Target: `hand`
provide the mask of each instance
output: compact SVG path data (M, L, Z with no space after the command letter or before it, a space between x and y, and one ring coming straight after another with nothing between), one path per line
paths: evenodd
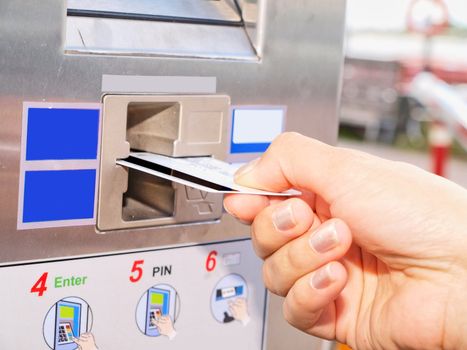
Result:
M249 323L250 319L248 312L247 306L247 302L245 298L238 298L233 301L229 303L229 309L231 313L235 320L239 321L245 326Z
M96 345L94 337L92 333L82 333L79 338L74 338L73 341L78 345L78 349L81 350L96 350L98 349Z
M169 339L173 339L175 337L176 333L171 318L168 316L160 316L155 322L155 323L160 334L169 337Z
M240 169L235 180L242 185L273 191L281 191L291 188L301 189L303 195L298 198L283 199L241 195L226 196L225 203L226 210L243 221L252 222L252 239L257 254L265 260L263 272L265 284L272 292L286 297L283 310L286 319L294 326L310 334L329 339L335 339L356 349L459 349L467 347L467 191L448 181L406 164L388 161L354 151L332 147L297 134L287 133L277 138L261 158Z

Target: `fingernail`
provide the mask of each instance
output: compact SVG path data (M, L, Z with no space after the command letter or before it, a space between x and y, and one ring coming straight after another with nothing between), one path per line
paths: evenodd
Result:
M251 222L245 220L239 219L237 215L229 210L226 206L224 206L224 210L230 215L234 218L241 223L245 225L251 225Z
M310 282L311 286L315 289L323 289L329 286L334 280L331 269L331 264L328 264L326 267L322 268L314 273L310 280Z
M297 223L296 223L293 212L291 203L287 203L289 204L279 206L272 214L272 220L273 224L278 231L287 231L295 227Z
M261 158L257 158L244 165L237 170L234 176L235 179L237 179L243 176L252 170L256 166L260 159Z
M236 218L238 217L234 214L234 213L229 210L227 206L224 205L224 210L230 215Z
M314 250L318 253L324 253L338 246L339 242L339 238L336 230L335 223L325 224L313 233L309 239L309 243L313 250Z

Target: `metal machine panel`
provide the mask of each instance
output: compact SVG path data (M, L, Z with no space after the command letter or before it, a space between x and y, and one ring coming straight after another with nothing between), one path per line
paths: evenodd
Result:
M119 252L166 248L169 256L177 252L168 248L180 245L212 243L243 239L249 236L249 229L225 213L216 221L179 224L175 222L167 226L122 229L108 234L97 233L95 216L86 215L78 222L68 221L66 217L48 217L31 227L19 225L19 208L24 209L24 175L28 171L69 171L91 169L96 171L96 184L99 179L99 152L96 159L74 159L30 160L25 169L21 155L26 149L22 145L24 110L25 103L102 105L102 76L185 77L215 77L217 94L229 96L232 106L286 106L286 130L296 131L332 144L337 139L337 111L341 72L345 0L303 0L288 2L276 0L239 1L243 10L245 27L254 50L254 59L244 50L237 39L238 48L223 56L221 48L228 46L229 33L220 36L216 54L196 54L202 45L189 45L194 51L183 57L165 57L159 54L134 57L131 53L121 57L107 53L98 55L65 53L67 4L62 0L26 1L5 0L0 3L0 115L3 124L0 130L0 263L0 274L15 268L25 272L25 279L20 281L20 274L6 274L19 286L6 287L10 300L21 303L19 292L29 295L32 288L41 288L41 272L32 269L47 260L77 258L96 256L95 264L99 267L99 256ZM319 349L319 342L292 329L281 317L281 298L270 297L268 303L263 344L267 350L284 349L293 344L295 349ZM101 298L106 289L101 287L73 292L71 301L66 293L54 293L55 301L79 302L81 297ZM28 320L39 321L48 302L28 309ZM133 331L119 331L114 346L126 335L144 342L145 337L137 332L132 319ZM0 331L0 348L10 344L9 324L3 324ZM120 93L145 94L148 87L135 85ZM93 320L97 331L107 316L103 312ZM35 348L48 348L37 328L37 342ZM112 36L111 27L99 27L105 34L108 41ZM185 94L181 86L176 94L189 95L194 94L192 86ZM208 281L200 276L196 283L205 288ZM63 260L62 268L74 268L70 260ZM177 350L175 342L184 337L179 334L170 347ZM86 308L87 321L94 318ZM115 311L115 301L107 304ZM248 59L237 60L236 53ZM56 199L63 192L56 190ZM127 275L132 266L125 266ZM26 261L40 264L27 265ZM187 303L184 309L194 306ZM148 348L148 343L138 348ZM121 323L115 322L116 330ZM46 183L53 184L49 177Z

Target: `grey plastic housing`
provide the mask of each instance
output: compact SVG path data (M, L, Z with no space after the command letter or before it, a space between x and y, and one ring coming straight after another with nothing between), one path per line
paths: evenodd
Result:
M131 150L145 151L175 157L200 156L212 156L219 159L225 158L227 146L227 118L230 106L230 97L223 95L105 95L103 99L103 112L102 137L99 190L97 210L97 228L101 231L108 231L141 227L145 227L217 220L221 217L223 195L204 192L117 165L115 160L127 158Z

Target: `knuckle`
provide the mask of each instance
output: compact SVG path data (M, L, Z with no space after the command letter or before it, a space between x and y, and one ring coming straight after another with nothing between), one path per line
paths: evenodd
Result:
M295 319L294 314L290 309L289 304L287 299L286 299L283 304L282 311L284 319L291 325L294 326L295 322Z
M253 222L251 226L251 231L252 239L256 252L260 258L264 259L268 256L275 250L274 245L274 240L270 238L272 237L270 230L271 215L270 208L267 208L258 214Z
M294 327L303 331L307 328L306 327L303 321L303 317L302 313L304 309L301 301L298 300L294 291L292 289L287 296L283 308L283 313L284 317L289 324Z
M290 301L293 305L295 310L299 310L305 313L311 309L312 305L311 306L312 300L313 299L310 299L308 291L302 284L296 283L287 296L288 300L290 297Z
M290 269L295 272L300 274L302 273L305 266L309 265L310 262L305 260L308 260L302 252L298 249L298 245L294 243L296 242L292 242L287 245L283 248L286 250L285 256L286 254L286 259L285 263L290 266Z
M252 226L251 230L252 242L253 247L257 256L264 260L268 255L267 252L267 246L263 240L261 236L262 235L257 234L258 231Z
M272 289L272 281L270 275L270 270L268 264L265 262L262 267L262 275L263 281L267 289L273 292Z
M274 146L278 146L282 147L282 145L296 142L296 141L302 137L304 137L302 135L296 132L285 132L276 137L272 144Z
M280 277L280 273L277 269L276 265L271 259L267 259L263 265L262 273L263 275L263 280L267 289L272 293L279 296L285 297L287 294L287 292L282 285Z
M260 246L258 245L257 240L252 238L252 243L253 249L255 253L259 258L264 260L264 255Z

